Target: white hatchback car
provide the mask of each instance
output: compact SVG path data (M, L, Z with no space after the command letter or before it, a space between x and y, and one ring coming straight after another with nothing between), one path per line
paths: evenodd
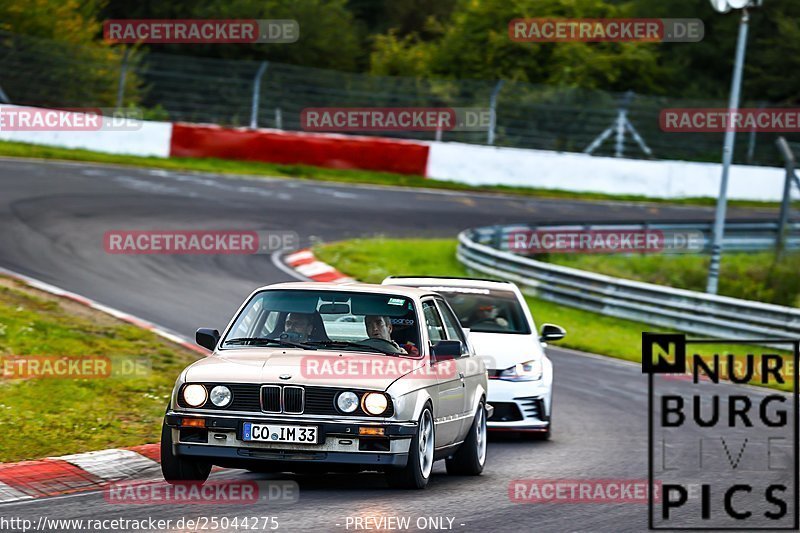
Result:
M487 402L493 406L494 412L488 423L488 430L517 432L532 438L549 438L552 422L552 397L553 375L552 364L543 349L544 342L560 340L566 333L562 327L544 323L540 334L536 333L534 320L519 288L513 283L505 281L459 278L425 277L403 277L389 276L382 284L423 287L441 294L456 313L477 355L483 359L488 372L489 382Z

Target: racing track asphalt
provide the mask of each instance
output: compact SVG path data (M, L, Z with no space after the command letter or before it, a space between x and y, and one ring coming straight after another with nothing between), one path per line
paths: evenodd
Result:
M196 326L223 327L246 295L258 286L291 279L271 263L269 255L187 256L110 255L104 252L103 233L109 230L152 229L231 229L296 231L306 245L312 236L326 241L381 234L392 236L451 237L464 228L490 224L548 220L575 221L585 220L710 219L714 214L709 208L543 199L347 185L283 179L253 179L89 164L4 159L0 161L0 266L45 281L192 337ZM646 382L636 365L554 348L548 350L556 368L554 435L550 442L526 443L507 436L490 439L488 466L481 478L449 478L439 462L427 491L405 492L387 489L379 475L298 477L301 502L286 506L112 505L96 492L0 506L2 516L30 518L172 518L206 516L279 516L280 531L345 531L345 516L378 516L453 517L454 531L639 531L647 529L646 504L519 505L508 501L509 481L520 478L554 479L567 478L646 479ZM775 212L731 209L731 217L775 217ZM227 470L217 476L253 479L255 474Z

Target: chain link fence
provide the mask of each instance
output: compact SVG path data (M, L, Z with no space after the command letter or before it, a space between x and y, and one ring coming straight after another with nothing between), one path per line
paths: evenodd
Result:
M606 137L591 153L598 155L719 162L721 156L723 133L671 133L660 130L658 117L663 108L726 108L725 101L679 99L510 82L375 76L256 61L215 59L144 52L135 48L81 46L0 32L0 96L15 104L66 107L93 107L138 106L145 110L145 118L301 131L300 112L307 107L441 107L494 109L495 127L480 131L406 132L364 132L373 135L459 142L574 152L585 152L605 131ZM735 163L782 165L774 144L777 134L751 132L736 135ZM638 142L634 133L620 127L624 118L641 138ZM745 102L741 107L762 107L763 103ZM790 141L800 142L799 135L786 135Z

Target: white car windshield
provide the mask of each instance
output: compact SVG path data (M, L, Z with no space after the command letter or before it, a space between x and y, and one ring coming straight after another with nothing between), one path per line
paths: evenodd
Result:
M456 314L463 328L468 328L473 332L520 334L530 334L531 330L522 308L515 293L511 291L495 290L485 288L446 286L429 286L425 288L438 292L445 298Z
M278 345L306 349L330 349L381 353L389 355L419 355L419 331L414 303L408 298L396 295L339 291L289 290L266 290L255 295L240 313L222 343L223 349L245 346Z

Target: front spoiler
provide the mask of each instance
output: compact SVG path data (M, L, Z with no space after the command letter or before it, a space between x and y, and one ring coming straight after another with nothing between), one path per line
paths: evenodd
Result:
M377 453L373 452L368 453L312 451L272 450L204 445L176 444L177 455L209 459L212 463L216 460L226 460L250 462L255 461L264 461L282 463L323 463L380 466L403 467L407 464L408 454Z

